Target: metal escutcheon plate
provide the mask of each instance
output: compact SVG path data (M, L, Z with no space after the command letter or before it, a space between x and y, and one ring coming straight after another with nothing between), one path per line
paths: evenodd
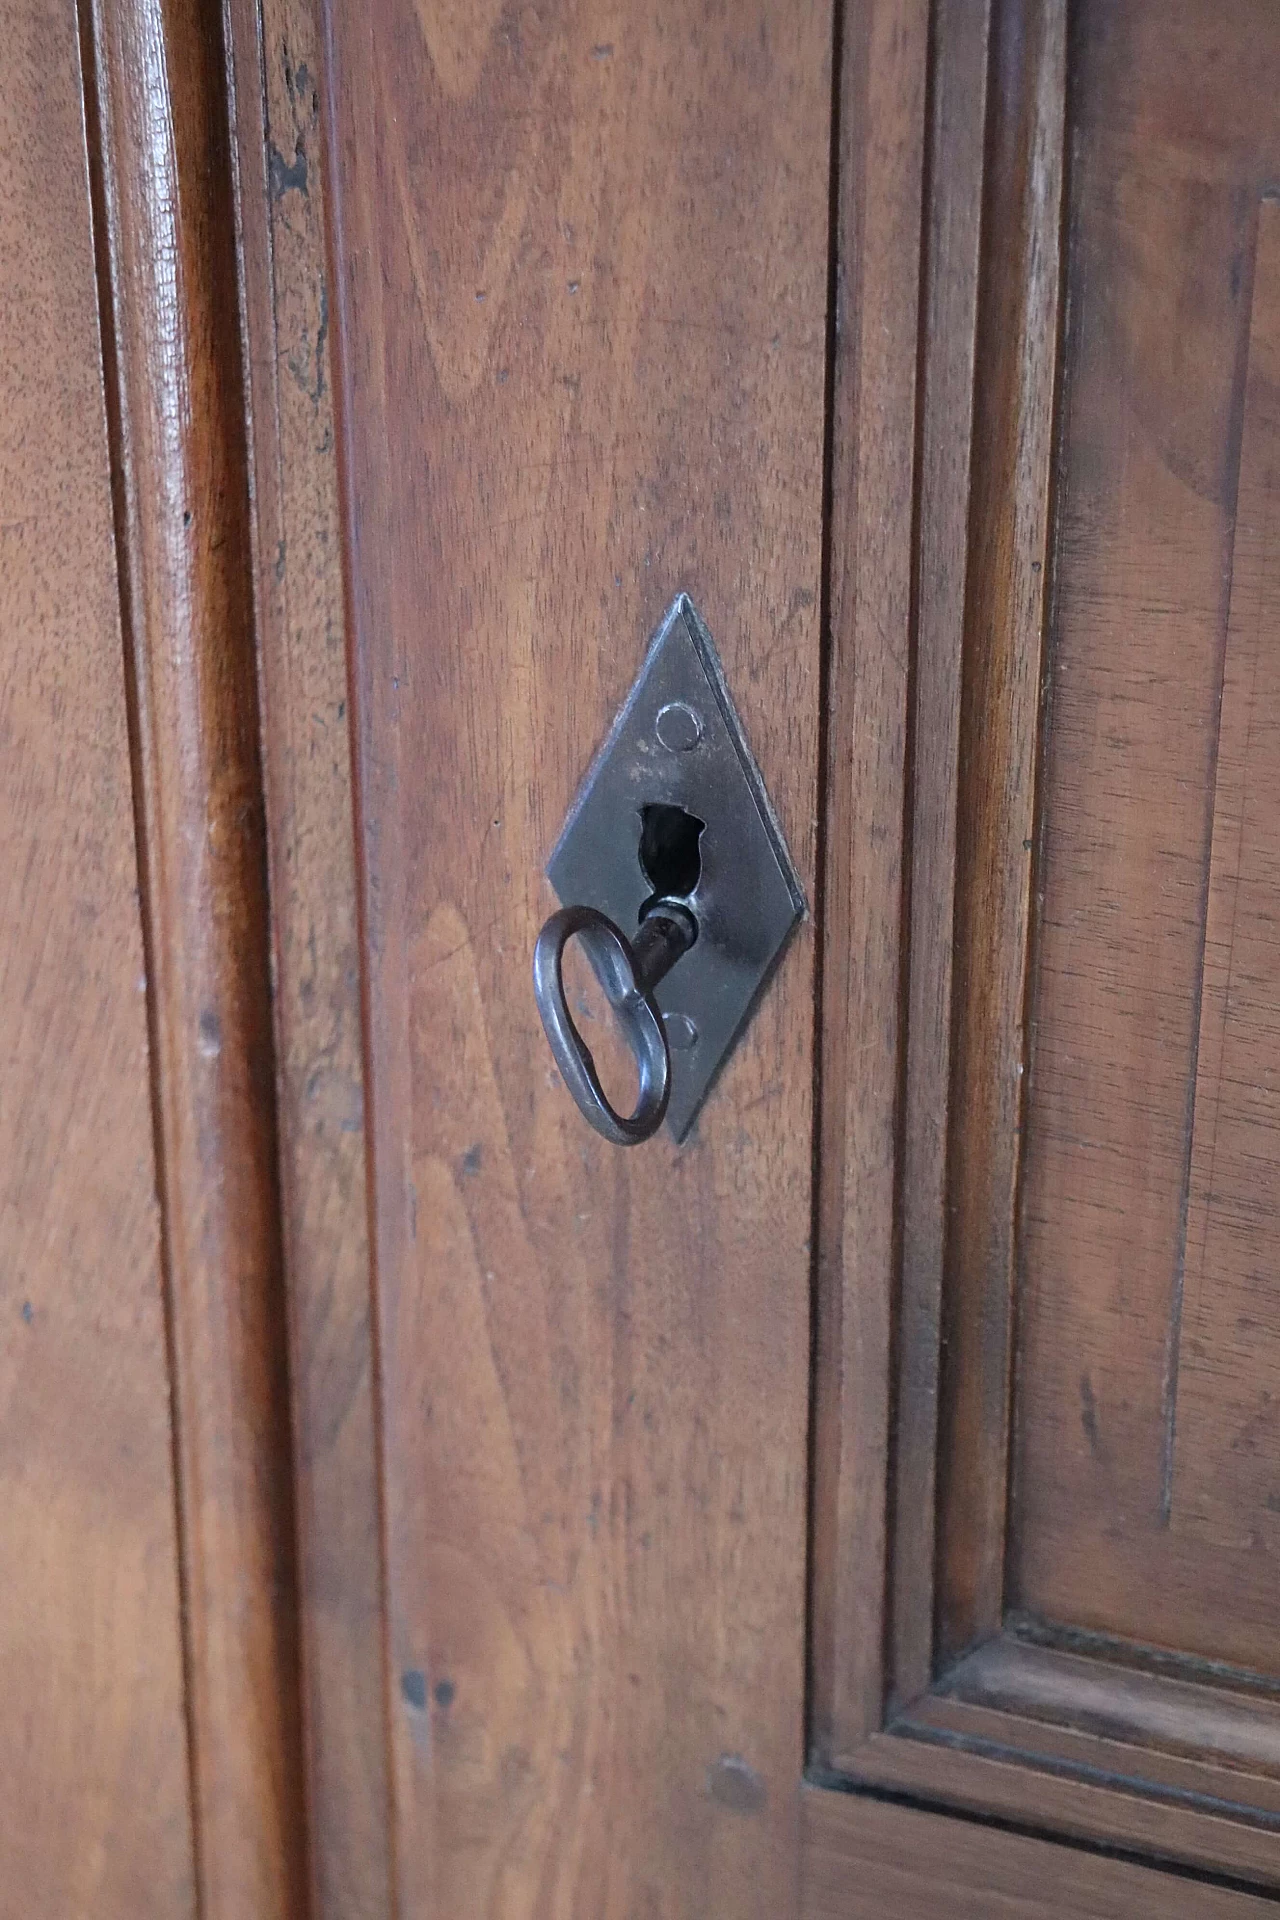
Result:
M674 808L702 825L696 836L696 883L684 893L698 921L698 941L654 991L671 1049L672 1081L666 1122L677 1141L683 1140L804 910L803 892L733 706L711 638L688 597L680 595L663 621L630 693L584 783L548 863L547 874L562 902L596 907L633 937L645 905L670 877L646 871L641 856L647 809ZM645 844L654 863L652 824Z

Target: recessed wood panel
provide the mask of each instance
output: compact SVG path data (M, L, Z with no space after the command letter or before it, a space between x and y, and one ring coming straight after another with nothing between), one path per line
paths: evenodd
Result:
M1225 658L1217 745L1177 1368L1169 1387L1169 1516L1208 1559L1225 1550L1253 1569L1247 1609L1265 1634L1273 1673L1280 1658L1280 1620L1275 1591L1280 1537L1280 202L1267 198L1259 210Z
M1277 210L1264 194L1280 169L1280 21L1270 6L1082 6L1071 46L1068 270L1045 759L1038 951L1032 975L1018 1302L1020 1326L1009 1602L1037 1617L1280 1673L1276 1551L1280 1548L1280 1321L1275 1280L1277 1079L1274 832L1280 744L1275 722L1276 590L1270 545L1276 459Z
M1267 154L1280 144L1273 83L1280 31L1257 7L1067 7L1051 0L938 7L931 37L916 521L913 646L896 1262L845 1270L838 1311L825 1305L831 1267L820 1267L818 1464L843 1457L851 1494L842 1512L816 1507L815 1567L844 1569L843 1641L817 1642L812 1726L817 1762L845 1778L1271 1885L1280 1877L1276 1628L1267 1518L1272 1306L1273 854L1277 747L1270 713L1276 207ZM833 1378L846 1394L839 1441L823 1433ZM886 1337L829 1344L838 1318ZM899 1391L886 1410L876 1395L891 1358ZM938 1138L945 1140L945 1207L935 1197ZM862 1436L882 1416L887 1443L878 1455ZM939 999L950 992L949 1034L939 1049Z

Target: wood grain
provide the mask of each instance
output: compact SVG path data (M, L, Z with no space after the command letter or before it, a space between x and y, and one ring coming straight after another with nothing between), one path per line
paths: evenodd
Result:
M261 783L259 768L238 300L224 53L217 13L193 0L134 0L93 9L91 46L110 416L117 457L117 523L134 716L165 1252L168 1274L199 1903L202 1920L284 1920L303 1911L305 1846L301 1789L288 1387L280 1254Z
M924 1696L888 1730L870 1737L858 1752L855 1779L864 1787L888 1790L937 1809L965 1809L981 1817L1006 1819L1043 1838L1045 1875L1053 1872L1055 1835L1096 1845L1123 1847L1153 1864L1181 1863L1253 1886L1274 1898L1277 1885L1277 1836L1273 1823L1232 1795L1238 1776L1169 1754L1140 1749L1124 1739L1112 1742L1071 1725L1040 1721L1021 1708L1008 1712L935 1693Z
M316 1920L380 1920L391 1911L390 1809L367 1197L354 822L339 498L331 368L320 21L310 0L247 0L230 11L253 474L254 566L272 922L283 1223L295 1417L300 1603L313 1914Z
M866 1626L883 1608L887 1532L885 1460L890 1416L891 1322L898 1254L896 1226L901 1030L905 794L912 643L912 543L928 7L917 0L873 0L848 12L841 79L831 530L831 639L827 679L824 930L814 1472L811 1741L819 1754L880 1724L884 1687L882 1638Z
M0 1075L0 1850L3 1911L29 1919L186 1920L196 1909L180 1639L177 1543L145 998L119 606L75 8L58 0L3 0L4 84L0 91Z
M1141 1920L1163 1920L1170 1914L1196 1916L1196 1920L1261 1920L1275 1909L1265 1897L1068 1848L1048 1848L1043 1841L906 1807L811 1790L804 1794L805 1854L804 1920L879 1920L886 1914L902 1920L988 1920L995 1914L1013 1920Z
M1003 1598L1014 1239L1024 1056L1024 1021L1046 564L1050 529L1049 475L1058 330L1059 241L1066 77L1066 9L1061 0L1006 0L994 25L975 378L973 463L960 732L961 781L956 842L953 1067L948 1169L949 1216L939 1437L938 1651L950 1656L998 1628Z
M1280 660L1273 642L1280 616L1280 202L1265 198L1259 208L1226 643L1216 760L1192 1134L1178 1371L1171 1385L1169 1503L1205 1551L1252 1546L1253 1579L1234 1578L1229 1638L1240 1643L1244 1610L1264 1627L1240 1648L1247 1658L1265 1644L1271 1651L1270 1672L1280 1672L1272 1579L1260 1590L1262 1566L1273 1569L1280 1501L1273 1359L1280 1336L1274 1279L1280 1257L1280 879ZM1199 1629L1208 1652L1223 1652L1219 1595L1209 1594Z
M369 986L369 1090L386 1492L398 1902L405 1913L784 1916L795 1911L802 1737L812 1051L812 933L802 928L689 1144L617 1153L590 1135L553 1075L527 983L532 939L554 900L540 872L572 795L665 607L683 586L705 614L807 890L814 884L831 10L584 4L458 12L377 0L328 13L337 344L358 739L357 796Z
M1264 674L1268 548L1276 437L1270 338L1275 325L1274 215L1260 199L1280 162L1280 28L1272 8L1126 5L1083 9L1074 32L1071 308L1065 351L1053 685L1044 795L1043 896L1027 1121L1011 1602L1033 1616L1278 1675L1275 1587L1279 1328L1269 1271L1274 1232L1273 1083L1268 825L1279 747L1267 721ZM1233 924L1238 964L1225 1028Z
M926 1688L932 1672L940 1335L947 1227L946 1169L950 1092L957 802L975 344L991 0L941 0L933 15L927 169L928 218L920 350L919 469L909 833L906 857L909 900L906 1027L900 1185L901 1276L896 1328L890 1569L886 1595L890 1610L886 1691L892 1710Z
M1216 1779L1197 1778L1188 1763L1165 1777L1195 1791L1280 1817L1280 1724L1274 1695L1179 1677L1177 1671L1140 1670L1124 1660L1125 1648L1115 1645L1072 1652L1030 1644L1006 1632L955 1664L937 1690L941 1697L1028 1715L1112 1743L1106 1755L1094 1753L1094 1765L1119 1770L1117 1748L1120 1744L1236 1772L1235 1784L1220 1770Z
M1272 138L1263 108L1228 140L1225 100L1270 83L1267 33L1188 2L1169 15L1136 5L1078 16L1068 52L1062 11L1009 0L993 9L988 127L977 104L987 27L981 9L948 9L935 20L923 333L903 1172L903 1277L896 1340L886 1624L875 1526L818 1539L817 1556L872 1568L844 1631L869 1670L887 1633L886 1710L823 1729L819 1758L859 1781L1133 1847L1274 1886L1278 1875L1273 1600L1264 1596L1272 1451L1266 1368L1270 1250L1272 748L1266 677L1275 424L1273 200L1258 202L1258 141ZM1178 1138L1190 1176L1172 1525L1141 1503L1161 1431L1150 1411L1168 1314L1154 1311L1148 1233L1167 1194L1143 1172L1177 1164ZM1176 1054L1181 1004L1157 1007L1150 983L1196 956L1191 884L1165 886L1194 848L1181 826L1200 809L1205 917L1199 1042ZM1030 999L1046 1079L1021 1092L1040 726L1046 733L1041 959ZM1070 88L1072 173L1061 470L1052 473L1063 105ZM954 739L955 597L966 601L952 950L947 812ZM978 286L971 470L963 428L978 164L985 133L986 176ZM1040 659L1051 543L1060 536L1064 576L1056 609L1054 698L1041 712ZM1224 697L1209 785L1203 773L1213 632L1226 643ZM1022 1244L1015 1248L1023 1117L1038 1143ZM1108 731L1096 695L1114 682L1127 688L1140 725ZM1156 1093L1184 1076L1195 1070L1195 1138ZM1108 1398L1069 1408L1081 1368L1099 1364ZM948 1217L933 1212L938 1142L948 1143ZM1127 882L1094 898L1094 873L1121 859ZM953 964L952 1080L940 1014ZM1011 1434L1023 1448L1012 1511L1005 1510ZM1189 769L1168 807L1154 767ZM1235 457L1240 479L1230 547L1222 542ZM1215 82L1192 99L1190 46ZM1015 1311L1027 1321L1017 1372L1009 1364ZM1222 1666L1250 1635L1253 1672Z

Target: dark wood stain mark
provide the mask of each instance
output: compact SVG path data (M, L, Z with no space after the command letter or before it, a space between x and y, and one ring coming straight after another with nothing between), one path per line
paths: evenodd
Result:
M280 201L289 190L296 190L306 197L308 193L308 164L302 137L298 136L295 146L295 155L292 163L287 161L273 142L268 145L270 190L273 200Z
M743 1758L726 1754L719 1757L708 1770L708 1787L712 1798L722 1805L738 1812L755 1814L763 1808L767 1799L767 1791L763 1779Z
M1098 1458L1100 1451L1099 1433L1095 1398L1089 1376L1085 1372L1080 1379L1081 1416L1082 1427L1092 1453Z

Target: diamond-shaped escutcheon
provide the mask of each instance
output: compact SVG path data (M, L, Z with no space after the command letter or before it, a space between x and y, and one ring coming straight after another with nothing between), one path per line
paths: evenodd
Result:
M546 869L561 902L596 907L634 940L646 905L657 897L686 901L698 924L697 941L653 990L671 1048L671 1088L666 1120L677 1142L683 1139L759 997L805 905L801 887L733 705L711 637L688 597L680 594L656 633L642 668L579 792Z

